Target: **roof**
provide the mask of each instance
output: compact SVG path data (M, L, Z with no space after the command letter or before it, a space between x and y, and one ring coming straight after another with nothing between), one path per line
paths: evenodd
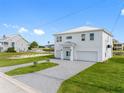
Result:
M112 34L103 28L99 28L90 26L81 26L83 27L79 27L65 31L66 32L60 32L53 35L60 35L65 34L76 33L85 32L98 31L103 31L108 34L112 36Z
M28 43L30 43L28 41L24 39L21 35L17 34L13 35L7 35L6 37L6 35L1 38L0 37L0 41L3 40L1 41L6 41L16 37L20 37L25 41Z

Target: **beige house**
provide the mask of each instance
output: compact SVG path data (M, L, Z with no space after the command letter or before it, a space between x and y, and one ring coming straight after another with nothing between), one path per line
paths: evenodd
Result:
M7 51L8 48L13 47L14 47L17 52L26 52L28 49L29 45L28 41L27 41L20 35L13 35L5 36L4 34L4 36L0 38L0 52L4 52Z
M124 50L124 44L122 43L121 43L115 39L113 39L113 50Z

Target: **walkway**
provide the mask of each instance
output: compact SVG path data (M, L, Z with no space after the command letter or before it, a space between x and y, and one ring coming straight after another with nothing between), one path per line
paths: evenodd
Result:
M0 67L0 72L3 72L4 73L17 68L22 67L33 65L33 62L30 63L22 64L11 66L4 67ZM42 63L47 61L44 60L42 61L38 61L38 63Z

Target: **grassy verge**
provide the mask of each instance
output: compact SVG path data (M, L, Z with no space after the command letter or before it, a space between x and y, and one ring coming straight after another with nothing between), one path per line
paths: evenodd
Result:
M0 59L6 59L10 57L16 56L27 55L31 55L40 54L42 53L29 52L20 52L14 53L10 53L4 52L6 53L0 53Z
M42 56L29 58L17 59L4 59L6 58L0 59L0 67L6 66L10 66L15 65L28 63L36 61L45 60L51 58L53 58L53 55L49 55L45 56Z
M43 63L42 63L35 65L37 66L32 65L30 66L22 67L12 70L8 72L6 72L6 74L11 76L24 74L31 73L42 70L48 68L52 67L57 65L58 64L47 62Z
M114 56L116 57L112 57L114 58L109 59L107 63L98 63L92 66L84 71L83 71L71 78L65 81L61 86L57 93L124 93L124 57Z

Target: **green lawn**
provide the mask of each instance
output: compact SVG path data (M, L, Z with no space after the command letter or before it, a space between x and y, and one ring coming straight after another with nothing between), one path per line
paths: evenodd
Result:
M35 65L37 66L32 65L30 66L22 67L12 70L8 72L6 72L6 74L11 76L24 74L31 73L42 70L48 68L52 67L57 65L57 64L49 62L44 62L46 63L42 63Z
M51 58L53 58L53 55L42 56L29 58L15 59L8 59L8 57L16 55L22 55L19 53L0 53L0 67L6 66L10 66L19 64L23 64L32 62L36 61L45 60ZM24 54L28 54L30 53L26 53Z
M61 86L57 93L124 93L124 56L121 57L117 56L115 57L114 57L108 60L107 63L98 63L89 68L84 71L83 71L71 78L65 81Z

